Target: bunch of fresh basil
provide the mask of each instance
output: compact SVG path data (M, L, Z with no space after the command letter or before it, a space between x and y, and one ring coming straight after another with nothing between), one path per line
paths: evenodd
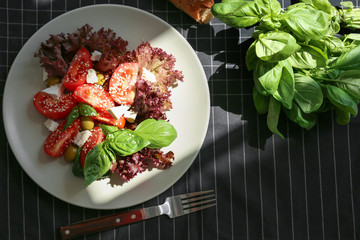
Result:
M114 126L103 125L99 124L106 137L105 141L97 145L87 154L84 167L83 172L79 163L74 163L73 171L75 170L74 174L79 176L83 175L85 185L88 185L102 177L108 172L111 166L116 160L116 156L127 156L139 151L145 147L150 148L160 148L168 146L176 139L177 133L174 127L168 122L164 120L147 119L140 123L135 130L125 129L120 129Z
M348 124L351 116L356 116L358 112L358 105L360 98L360 34L353 33L341 36L338 34L342 26L353 30L360 27L360 13L358 8L355 9L351 2L340 3L346 8L338 10L326 0L303 0L290 6L284 11L277 0L256 0L252 1L234 0L224 0L220 3L214 4L212 12L219 19L230 26L238 28L250 27L256 25L253 35L254 41L247 51L245 60L248 70L253 72L254 85L253 98L257 111L261 114L267 114L267 125L270 130L282 137L284 136L278 131L278 121L281 110L286 114L288 118L304 128L309 129L315 125L317 120L317 113L333 109L336 113L336 121L340 124Z

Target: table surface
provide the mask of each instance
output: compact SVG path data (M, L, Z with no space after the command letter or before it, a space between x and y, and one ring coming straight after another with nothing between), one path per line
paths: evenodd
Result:
M284 133L285 139L270 133L266 126L266 117L256 113L252 99L253 80L244 63L245 53L251 41L252 28L238 30L227 26L216 19L205 25L199 25L167 1L155 0L124 0L120 1L106 0L36 0L32 1L14 0L0 0L0 106L2 107L4 88L8 72L15 57L26 41L42 26L54 18L68 11L88 5L107 3L127 5L139 8L155 15L171 24L190 43L203 65L208 81L211 103L210 122L203 146L191 167L175 184L157 197L137 206L126 209L108 210L87 209L71 205L50 195L30 179L17 162L7 141L2 116L0 120L0 213L0 239L60 239L59 226L139 207L156 205L170 195L206 189L215 189L218 205L205 211L174 219L163 216L127 226L87 236L85 239L259 239L360 239L360 154L359 149L360 117L353 118L348 126L338 126L334 120L334 113L328 112L320 115L316 126L309 131L300 128L284 117L280 118L280 131ZM289 5L290 1L281 1L283 7Z

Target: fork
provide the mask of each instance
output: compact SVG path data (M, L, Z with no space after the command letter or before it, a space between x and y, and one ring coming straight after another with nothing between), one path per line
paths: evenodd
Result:
M167 197L162 205L144 208L110 215L77 223L70 225L61 227L60 231L63 240L83 235L110 229L121 226L151 218L165 214L172 218L178 217L187 214L208 208L216 205L216 198L213 190L206 190L208 191L196 192Z

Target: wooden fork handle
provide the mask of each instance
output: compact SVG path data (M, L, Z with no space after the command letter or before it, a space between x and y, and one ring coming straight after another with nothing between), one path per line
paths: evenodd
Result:
M118 214L114 214L94 219L89 220L74 224L66 226L60 228L62 239L70 239L79 236L101 231L114 228L136 222L140 221L145 219L145 214L143 209L134 210Z

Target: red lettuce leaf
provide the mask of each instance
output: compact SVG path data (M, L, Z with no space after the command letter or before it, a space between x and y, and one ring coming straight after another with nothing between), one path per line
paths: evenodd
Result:
M95 64L94 68L99 71L103 72L107 72L115 69L122 60L127 50L126 49L128 42L124 40L120 37L117 37L115 32L110 29L104 30L106 29L102 28L96 32L90 33L88 39L86 43L88 48L91 52L96 50L102 53L100 60Z
M111 75L113 71L121 61L127 50L126 49L128 42L119 37L117 37L115 32L109 29L105 30L102 28L95 32L91 31L94 29L90 25L86 24L73 33L66 34L62 33L55 35L50 35L50 38L41 44L39 51L35 53L35 57L39 57L41 66L43 66L49 77L54 76L62 77L66 74L69 65L76 52L82 47L86 47L91 52L96 50L102 53L100 60L95 64L94 68L97 70Z
M161 150L145 148L140 151L129 156L119 158L115 163L113 163L110 169L111 172L119 174L123 180L128 181L134 177L138 174L145 171L146 169L150 169L154 167L160 169L166 169L172 166L172 162L174 159L174 152L163 153Z

